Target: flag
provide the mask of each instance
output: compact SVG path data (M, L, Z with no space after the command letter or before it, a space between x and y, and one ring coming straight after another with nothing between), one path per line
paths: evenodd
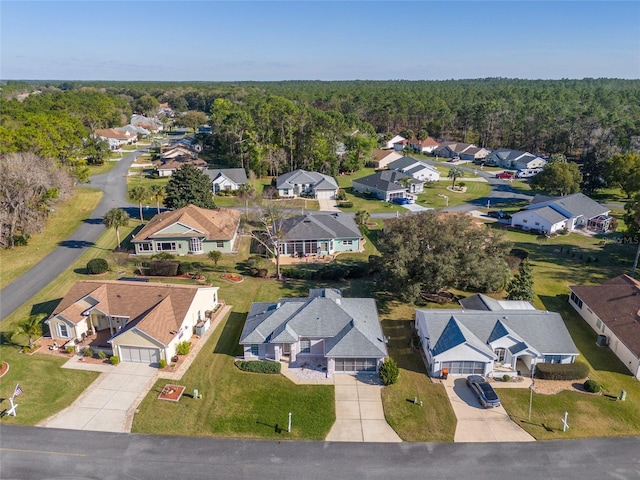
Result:
M20 384L17 384L13 394L12 398L17 396L23 393L23 391L19 385Z

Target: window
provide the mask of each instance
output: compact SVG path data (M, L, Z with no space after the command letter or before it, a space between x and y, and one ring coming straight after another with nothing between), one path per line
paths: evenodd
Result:
M216 247L219 248L224 248L225 244L224 246L224 241L216 241Z
M545 358L545 363L547 363L558 364L562 362L562 355L545 355L544 360Z
M506 355L506 349L504 348L496 348L494 351L495 355L496 353L497 358L496 362L501 364L504 363Z
M160 251L175 251L176 249L176 243L174 242L158 242L156 245L157 250Z
M571 292L570 297L571 301L579 308L582 309L583 303L581 299L573 292Z
M343 245L348 246L352 246L353 244L353 240L343 240Z
M151 242L144 242L146 243L142 243L138 244L138 250L142 252L146 252L153 251L153 246Z
M449 374L456 375L466 375L475 374L484 375L485 368L485 364L481 362L467 361L453 361L449 362L442 362L442 368L446 368L449 370Z
M596 322L596 328L602 331L604 331L604 329L603 322L598 318Z
M528 220L526 219L521 220L524 222L522 223L528 223Z
M539 222L535 222L535 225L538 226L541 224Z
M252 344L250 347L252 356L259 356L259 345L257 344Z
M191 252L202 252L202 242L200 238L191 238L189 241L189 248Z
M64 338L69 338L69 335L67 325L63 323L59 323L57 324L58 336Z
M311 343L309 339L301 339L300 342L300 353L303 354L307 354L311 353Z

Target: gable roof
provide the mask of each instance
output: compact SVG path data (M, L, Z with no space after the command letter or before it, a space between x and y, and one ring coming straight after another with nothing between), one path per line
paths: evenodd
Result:
M216 180L220 177L225 177L227 178L237 185L241 185L246 184L247 180L246 172L244 168L230 168L226 169L209 169L204 172L211 178L212 182Z
M608 214L610 210L582 193L577 193L561 197L535 196L530 205L525 208L528 210L539 209L547 206L557 211L562 210L568 212L574 217L584 216L585 218L590 219L602 215Z
M135 135L130 133L126 131L117 130L112 128L106 129L98 129L94 131L94 134L100 137L113 139L118 140L131 140Z
M343 213L331 213L329 214L310 214L297 216L285 219L282 225L283 238L286 240L312 240L342 238L361 238L362 235L352 217Z
M204 288L216 289L219 287L204 287L192 285L149 283L130 281L105 281L90 280L76 282L59 303L51 317L60 316L77 325L86 318L86 313L94 308L108 315L129 318L128 323L113 338L129 330L136 328L166 345L173 339L180 328L189 309L197 293Z
M495 150L491 153L490 157L495 157L505 161L511 162L515 161L517 163L522 164L527 163L531 161L536 159L540 159L546 161L543 157L528 152L504 148L500 148Z
M597 316L618 338L629 349L640 358L640 282L627 275L622 275L608 280L599 285L589 286L580 285L569 287Z
M535 308L530 302L515 300L498 300L483 294L479 293L459 300L459 302L463 309L470 310L501 311L499 310L535 310Z
M357 179L352 181L352 183L357 183L366 187L385 192L403 190L407 189L397 182L404 178L408 178L413 183L424 183L424 182L417 180L410 176L395 170L382 170L371 175Z
M300 169L281 175L277 177L277 189L289 189L294 187L294 185L299 185L304 184L313 185L315 190L320 190L324 189L329 190L337 190L338 186L336 180L332 177L316 172L311 172Z
M205 209L192 205L175 210L164 212L154 216L151 220L135 237L131 242L140 242L162 237L181 237L190 238L194 236L204 236L206 240L230 240L235 237L239 223L241 214L239 211L225 208L220 208L213 210ZM191 232L182 234L178 233L172 233L162 234L163 230L177 222L203 235L195 235Z
M388 164L388 168L392 170L398 170L404 173L414 173L417 171L425 169L432 171L436 173L439 173L436 168L426 163L409 156L404 156Z
M181 155L176 157L168 158L161 158L154 162L155 168L158 170L176 170L180 168L185 165L191 165L197 168L203 169L207 167L207 162L203 160L190 155Z
M324 294L323 289L313 289L308 298L284 298L276 303L253 303L251 307L240 338L240 344L271 343L293 343L302 337L325 338L325 357L374 357L381 358L387 355L387 352L374 298L343 298L338 290L327 289L330 294Z
M429 136L426 139L420 140L415 137L411 139L408 141L410 144L417 145L420 147L440 146L440 143L436 141L436 140Z

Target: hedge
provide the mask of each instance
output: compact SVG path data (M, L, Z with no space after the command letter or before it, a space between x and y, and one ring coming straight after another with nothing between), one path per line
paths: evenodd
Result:
M176 276L178 272L179 262L177 261L156 260L149 263L149 276Z
M589 366L581 362L576 362L571 364L558 364L538 363L535 367L535 377L540 379L551 380L575 380L585 378L589 372Z
M240 361L235 363L241 370L249 372L258 373L275 374L280 373L281 368L281 364L278 362L270 361L254 360L249 361Z
M99 258L95 258L91 260L86 264L87 273L92 274L101 274L107 272L109 268L108 263L105 259Z

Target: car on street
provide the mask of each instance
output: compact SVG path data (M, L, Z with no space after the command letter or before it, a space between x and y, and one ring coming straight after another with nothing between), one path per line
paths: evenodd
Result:
M513 172L505 171L504 171L497 174L496 173L496 178L503 179L511 179L515 178L515 174Z
M485 408L490 408L499 407L501 403L499 398L492 386L487 382L483 376L477 375L471 375L467 377L466 383L478 399L481 405Z
M511 217L512 216L506 213L501 210L493 210L495 211L490 211L486 214L490 217L498 219L510 219Z
M405 205L410 203L410 202L408 198L400 197L396 197L396 198L391 199L392 203L399 205Z

